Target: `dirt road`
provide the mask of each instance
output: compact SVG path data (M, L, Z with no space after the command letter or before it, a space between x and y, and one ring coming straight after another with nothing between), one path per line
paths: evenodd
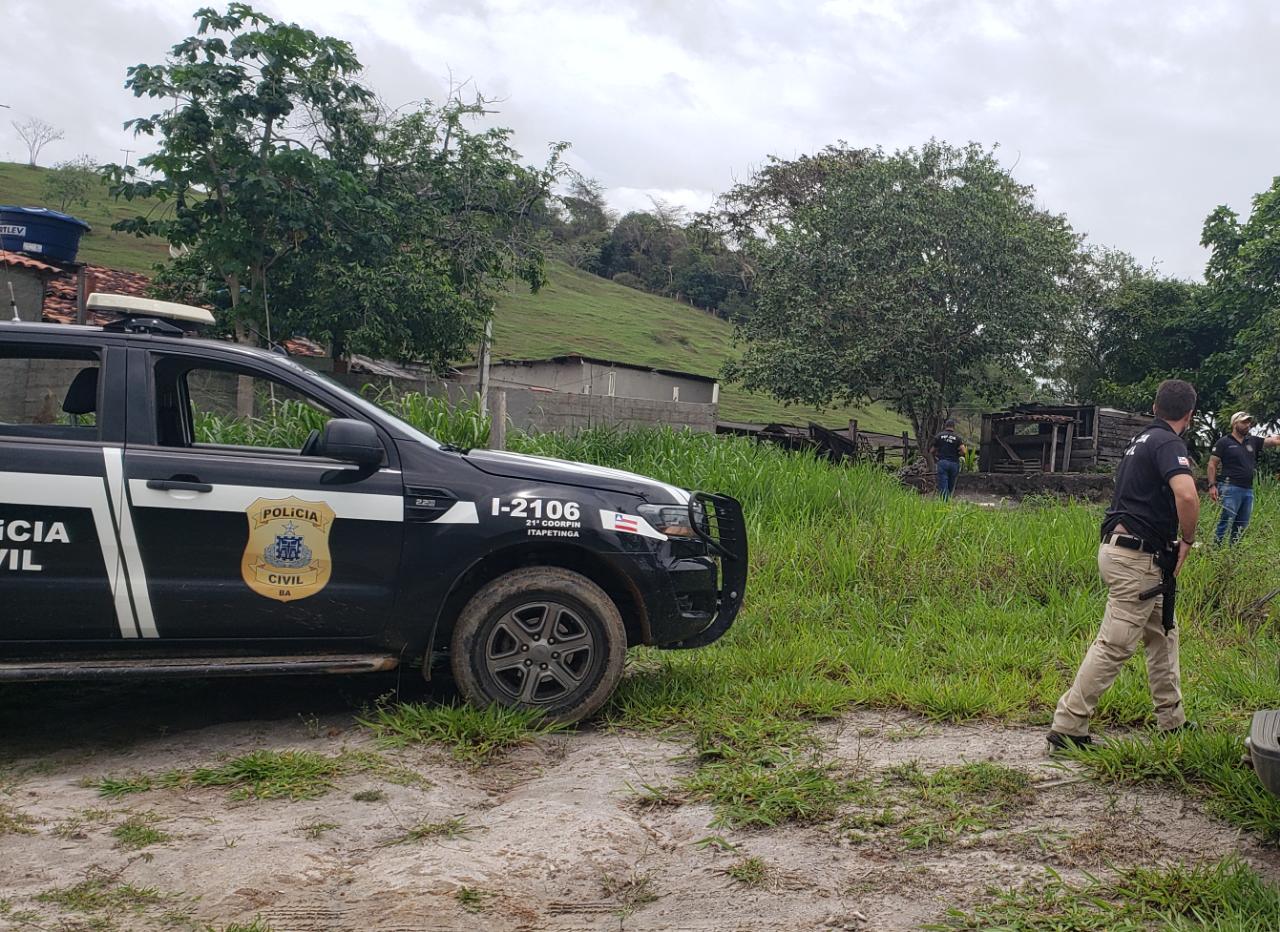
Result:
M819 824L746 831L710 827L716 813L705 804L643 806L636 790L671 786L692 771L686 739L590 729L537 742L480 767L466 766L435 747L381 749L353 717L392 682L327 679L220 681L123 687L31 686L0 691L0 929L223 928L234 923L283 930L718 930L909 929L944 918L947 907L976 903L991 885L1010 886L1054 868L1069 876L1114 865L1217 858L1238 851L1272 882L1280 882L1280 858L1178 795L1102 789L1043 757L1041 729L983 726L939 727L906 715L856 712L818 729L842 776L872 786L886 774L932 773L941 767L985 760L1030 778L1016 805L980 824L919 821L919 811L868 798L859 812ZM212 765L262 749L294 749L363 762L335 776L325 794L315 799L238 799L228 787L176 785L106 799L92 783L107 775L155 774Z

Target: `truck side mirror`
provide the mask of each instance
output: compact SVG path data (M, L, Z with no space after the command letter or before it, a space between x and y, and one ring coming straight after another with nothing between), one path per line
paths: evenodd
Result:
M375 428L366 422L353 419L334 418L325 423L313 455L354 463L363 467L377 467L384 461L384 449Z

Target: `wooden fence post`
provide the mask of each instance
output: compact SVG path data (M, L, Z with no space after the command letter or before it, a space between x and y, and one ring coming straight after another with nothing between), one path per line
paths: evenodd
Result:
M505 389L495 389L491 392L492 398L492 414L489 449L504 450L507 420L507 394Z

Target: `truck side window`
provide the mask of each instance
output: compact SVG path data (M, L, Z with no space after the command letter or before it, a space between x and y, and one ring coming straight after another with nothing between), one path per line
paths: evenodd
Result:
M169 359L157 365L155 382L158 443L165 446L215 446L278 452L299 452L313 430L319 431L335 412L292 386L247 369L191 364L189 360Z
M97 353L87 349L20 344L0 346L0 437L95 441L100 439L98 420L100 359Z

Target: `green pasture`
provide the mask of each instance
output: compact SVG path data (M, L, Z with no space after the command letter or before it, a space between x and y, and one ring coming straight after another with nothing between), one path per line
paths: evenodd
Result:
M500 301L495 320L495 355L511 358L537 358L572 353L717 377L728 359L735 355L732 324L704 311L582 272L560 262L548 262L548 284L532 295L527 288L514 288ZM821 411L808 406L786 406L767 395L747 392L734 385L721 385L720 418L733 421L807 424L810 419L826 426L843 427L854 417L863 430L899 434L908 426L902 417L878 404L857 408L839 406Z
M571 439L554 436L521 439L521 449L633 470L683 486L728 493L742 499L750 527L752 552L746 609L720 644L690 652L639 651L628 676L604 715L615 725L652 729L683 725L732 749L747 764L787 744L799 760L809 754L788 726L831 717L852 706L906 709L943 722L994 720L1047 725L1097 628L1106 598L1095 567L1100 506L1042 501L1007 511L920 497L873 468L844 468L740 440L659 431L631 433L596 431ZM1273 558L1280 534L1280 487L1263 485L1253 525L1238 548L1201 547L1182 573L1179 606L1187 713L1205 726L1203 732L1174 739L1155 736L1144 667L1137 657L1101 701L1096 730L1111 740L1105 754L1082 756L1098 779L1154 782L1206 799L1218 813L1272 841L1280 841L1280 801L1265 795L1253 774L1237 765L1251 712L1280 704L1276 611L1250 612L1250 603L1280 585L1280 567ZM1200 539L1209 540L1216 509L1206 507Z
M89 206L71 205L67 212L89 223L92 229L82 238L78 258L85 263L150 274L156 264L168 261L168 248L164 242L153 238L139 238L129 234L111 231L113 222L141 215L154 216L153 211L164 211L165 207L157 202L136 202L114 201L109 195L104 181L102 188L89 197ZM0 204L28 207L48 206L43 190L43 178L47 168L33 168L21 163L0 162Z

